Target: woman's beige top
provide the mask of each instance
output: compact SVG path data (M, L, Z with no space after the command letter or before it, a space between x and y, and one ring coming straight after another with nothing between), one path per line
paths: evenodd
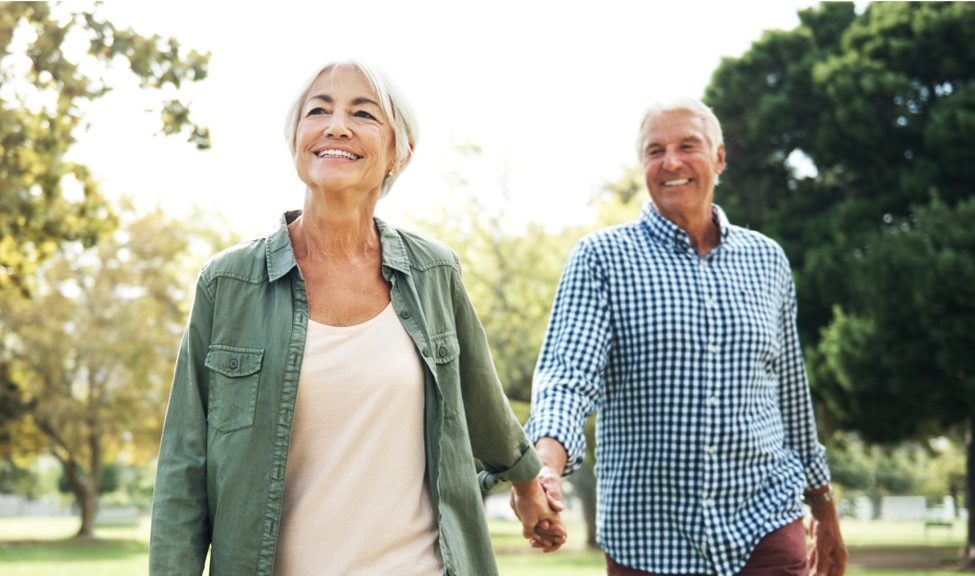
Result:
M390 304L376 317L356 326L334 327L310 321L300 378L286 476L282 520L274 570L275 576L370 575L434 576L443 574L437 543L438 534L424 477L425 469L423 372L413 344Z

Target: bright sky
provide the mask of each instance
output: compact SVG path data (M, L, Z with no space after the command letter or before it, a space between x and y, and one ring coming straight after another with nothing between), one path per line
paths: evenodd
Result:
M158 100L139 96L135 89L120 89L101 100L89 116L92 126L77 149L77 156L90 165L108 195L130 194L146 207L158 203L179 214L193 204L222 213L246 238L266 232L282 210L300 207L305 189L295 175L283 136L284 115L301 84L324 63L353 56L379 65L392 76L418 112L420 136L415 158L378 209L381 216L401 225L409 212L451 206L463 200L447 183L446 173L458 171L476 193L499 199L501 184L508 190L513 214L554 227L591 218L593 195L635 161L635 137L642 112L652 100L681 94L699 97L723 56L739 56L767 29L790 29L798 25L797 10L813 3L805 1L695 2L494 0L482 3L368 0L266 3L190 2L128 2L109 0L103 13L119 26L131 26L141 33L176 36L185 47L212 52L209 78L186 91L197 121L210 126L214 148L202 153L178 137L154 136L159 120L144 110ZM466 142L483 148L483 158L476 162L459 163L455 147Z

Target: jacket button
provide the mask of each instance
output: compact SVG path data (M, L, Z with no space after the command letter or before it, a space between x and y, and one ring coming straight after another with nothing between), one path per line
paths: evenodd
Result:
M235 358L231 358L229 364L230 369L235 370L237 369L239 365L239 361Z
M401 318L406 319L410 318L411 314L410 310L406 309L404 309L399 314Z
M438 352L440 357L443 358L447 356L448 355L448 351L446 347L441 345Z
M422 355L425 357L429 357L431 353L430 354L430 349L425 347L422 351Z

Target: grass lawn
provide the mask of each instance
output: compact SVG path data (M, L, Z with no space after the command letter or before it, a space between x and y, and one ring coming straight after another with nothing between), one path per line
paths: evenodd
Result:
M0 573L5 576L144 576L147 572L148 521L144 519L137 524L97 527L98 540L78 541L69 539L79 525L76 518L0 518ZM914 561L927 555L929 565L937 566L956 558L964 538L964 526L960 523L950 529L932 527L926 534L920 522L862 522L844 521L843 530L851 551L850 576L959 576L958 572L947 569L897 569L908 556ZM583 549L584 527L577 521L569 523L570 539L562 551L552 554L544 554L530 549L520 535L520 525L512 521L491 521L492 533L501 576L605 576L603 554ZM863 562L884 567L867 569Z

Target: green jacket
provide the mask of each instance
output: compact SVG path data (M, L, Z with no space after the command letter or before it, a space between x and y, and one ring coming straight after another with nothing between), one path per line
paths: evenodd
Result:
M151 518L150 571L152 575L200 575L210 547L210 575L271 575L282 507L292 421L308 323L307 295L286 227L299 213L285 213L277 230L265 238L238 245L212 258L200 272L191 315L180 348L163 432ZM529 480L537 474L541 464L508 405L494 368L485 334L461 282L458 259L449 247L393 228L376 219L382 246L382 274L389 284L392 304L415 345L425 371L427 479L438 528L446 575L481 576L497 573L481 499L474 459L500 480ZM375 462L376 474L384 474L383 462ZM353 518L332 518L334 522L352 522Z

